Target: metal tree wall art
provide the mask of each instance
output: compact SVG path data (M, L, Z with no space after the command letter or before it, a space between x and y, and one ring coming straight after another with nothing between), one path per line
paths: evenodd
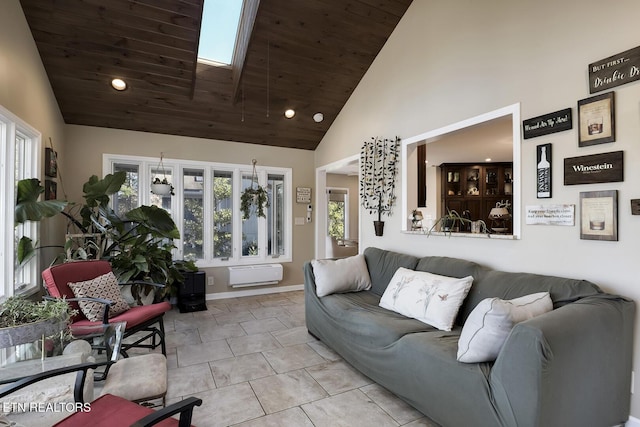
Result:
M391 139L381 139L373 136L370 141L366 141L362 146L360 163L361 171L360 191L361 203L364 208L368 210L370 214L378 213L378 220L374 222L376 236L382 236L384 223L381 218L383 214L391 215L392 206L395 202L395 185L398 161L399 138Z

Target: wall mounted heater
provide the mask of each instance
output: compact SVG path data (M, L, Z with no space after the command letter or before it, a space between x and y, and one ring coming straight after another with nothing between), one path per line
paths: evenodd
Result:
M257 286L277 284L278 282L282 280L283 272L282 264L265 264L263 265L253 265L228 267L229 279L229 285L233 287L240 287Z

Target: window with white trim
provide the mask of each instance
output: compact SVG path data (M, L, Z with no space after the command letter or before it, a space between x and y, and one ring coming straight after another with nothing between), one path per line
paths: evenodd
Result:
M0 221L4 228L2 233L6 236L13 236L13 239L3 239L0 251L0 274L4 281L4 286L0 287L0 297L34 292L38 287L39 279L39 251L30 260L22 265L17 264L17 247L19 239L24 236L30 238L35 244L38 240L39 227L37 222L27 222L14 227L14 218L17 182L22 179L31 178L40 178L40 166L41 134L25 122L0 105L0 186L3 190L0 195Z
M104 174L123 170L128 172L124 187L111 199L115 211L122 216L126 211L141 205L156 205L169 211L179 229L181 238L174 243L177 248L174 256L178 259L194 260L201 267L291 261L292 227L291 168L283 168L260 166L256 169L258 183L267 189L269 205L265 212L267 218L257 217L254 212L248 220L243 220L240 205L241 191L251 185L252 165L244 165L172 159L163 158L163 166L159 168L157 159L144 157L125 156L104 154ZM166 179L174 188L174 195L157 196L149 191L153 178Z

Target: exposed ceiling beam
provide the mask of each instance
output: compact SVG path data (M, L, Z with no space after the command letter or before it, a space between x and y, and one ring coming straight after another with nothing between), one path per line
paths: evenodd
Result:
M256 18L260 0L245 0L243 4L243 9L241 14L234 53L232 61L232 83L233 85L232 94L233 105L239 100L242 76L249 44Z

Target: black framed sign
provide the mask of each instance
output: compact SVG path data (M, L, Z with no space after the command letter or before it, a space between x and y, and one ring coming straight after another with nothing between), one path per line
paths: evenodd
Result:
M611 142L615 141L614 101L614 91L578 101L579 137L579 146L582 147Z
M563 131L572 129L572 108L567 108L562 110L536 117L529 119L523 121L523 135L524 139L532 138L544 135Z
M640 79L640 47L636 47L593 63L589 65L589 85L590 93L594 93L605 90L638 80Z
M588 240L599 240L618 241L617 218L617 190L608 190L610 191L580 192L580 238Z
M616 182L621 182L624 180L623 167L623 151L617 151L592 155L567 158L564 159L564 185L586 184Z
M536 150L537 154L537 198L552 198L551 183L552 176L551 163L551 145L549 142L548 144L538 145Z
M48 180L49 179L45 180L45 200L55 200L57 197L57 185L56 181Z

